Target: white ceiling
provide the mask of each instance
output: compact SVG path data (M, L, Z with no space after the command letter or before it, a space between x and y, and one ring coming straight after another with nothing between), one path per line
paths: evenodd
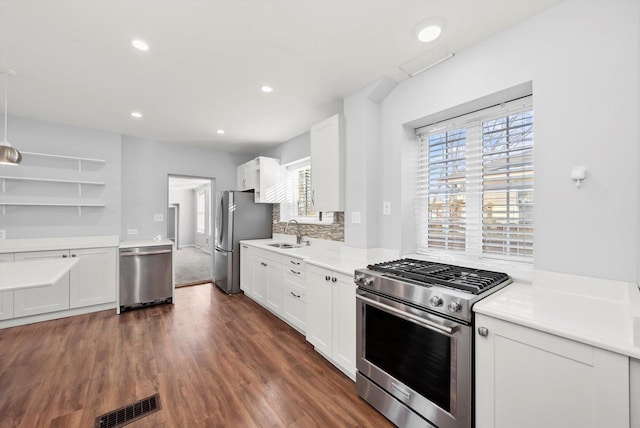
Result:
M9 81L9 114L64 124L115 132L153 140L184 143L227 151L254 154L308 131L311 125L342 110L342 98L385 75L400 81L408 77L397 67L435 46L444 45L455 53L552 5L560 0L141 0L135 1L115 0L38 1L0 0L0 68L11 68L20 74ZM429 17L443 17L447 25L441 39L428 45L417 41L413 33L416 25ZM129 43L134 36L146 40L152 48L147 52L136 51ZM259 91L264 83L276 88L270 95ZM139 110L145 117L137 120L130 118L131 110ZM216 134L217 129L225 129L225 135Z
M169 189L177 190L194 189L202 186L211 184L211 179L202 179L190 177L183 177L169 176Z

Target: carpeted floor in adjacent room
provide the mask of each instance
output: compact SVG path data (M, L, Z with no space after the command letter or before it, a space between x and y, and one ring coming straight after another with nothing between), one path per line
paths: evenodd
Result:
M211 274L212 266L211 255L199 249L192 247L184 247L174 251L175 282L176 286L198 282L212 281Z

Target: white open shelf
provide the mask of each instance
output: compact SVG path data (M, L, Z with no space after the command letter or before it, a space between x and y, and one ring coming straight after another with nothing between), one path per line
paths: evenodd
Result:
M53 179L43 178L25 177L1 176L0 175L0 179L5 180L26 181L43 182L62 183L75 184L92 185L103 186L107 184L103 182L91 181L75 180Z
M106 160L100 159L88 158L71 156L59 155L47 154L43 153L31 152L22 151L21 153L24 155L42 157L55 158L60 159L80 161L85 162L102 163L102 164L106 163Z
M28 202L0 202L0 210L4 216L6 213L6 207L9 206L37 207L70 207L78 209L78 215L81 216L83 207L95 207L99 208L102 207L106 207L106 204L96 203L50 203Z

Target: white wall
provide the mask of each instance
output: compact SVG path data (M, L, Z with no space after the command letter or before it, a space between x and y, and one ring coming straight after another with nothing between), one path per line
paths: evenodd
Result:
M166 215L168 198L167 179L168 174L177 175L197 176L204 178L215 178L215 187L212 192L235 189L236 185L236 166L251 158L241 155L202 149L185 145L164 143L123 136L122 153L123 186L122 197L122 239L151 239L158 235L167 236ZM154 213L163 213L164 222L153 222ZM133 228L138 228L138 236L127 236L126 231Z
M554 7L495 36L456 54L454 58L422 74L401 83L380 103L380 126L370 124L380 132L382 142L379 156L381 179L380 199L392 202L391 216L379 216L378 246L408 252L415 251L415 235L413 201L413 135L406 125L421 118L528 81L533 81L535 124L535 186L536 222L535 265L537 269L630 281L635 280L638 257L638 121L640 24L637 0L565 0ZM587 165L588 177L579 191L568 176L574 165ZM347 176L358 173L358 165L352 159L347 165ZM356 188L347 188L347 194L357 192ZM353 227L347 220L346 231Z
M80 202L103 203L106 207L84 208L80 217L76 207L7 207L4 215L0 211L0 229L5 230L7 239L69 236L116 235L120 234L121 192L121 136L117 134L56 124L10 116L8 120L8 139L19 151L98 159L103 159L105 163L82 163L82 171L78 170L77 161L25 156L20 166L0 166L0 176L10 176L105 182L104 186L82 186L82 196L78 195L77 184L7 181L4 194L0 188L0 202L8 201L64 203Z
M178 233L179 245L180 247L192 245L195 245L196 225L196 207L195 194L193 189L174 189L169 189L169 204L179 204L179 218Z
M287 164L310 156L310 132L306 132L276 146L258 155L268 157L279 159L281 165Z

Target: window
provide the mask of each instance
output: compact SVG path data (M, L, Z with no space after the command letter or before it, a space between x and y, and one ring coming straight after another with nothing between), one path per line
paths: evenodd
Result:
M491 258L532 262L533 258L534 229L533 216L534 195L533 190L533 113L530 96L498 106L476 112L433 125L417 129L418 140L417 173L416 177L417 251L422 254L437 252L456 252L476 258Z
M205 190L200 190L196 192L196 216L197 214L196 223L197 233L205 234Z
M288 221L294 219L300 222L309 223L333 223L333 213L322 213L322 220L320 220L319 215L313 208L311 182L311 168L310 159L306 158L292 163L285 166L286 172L286 195L285 202L280 204L280 221Z

